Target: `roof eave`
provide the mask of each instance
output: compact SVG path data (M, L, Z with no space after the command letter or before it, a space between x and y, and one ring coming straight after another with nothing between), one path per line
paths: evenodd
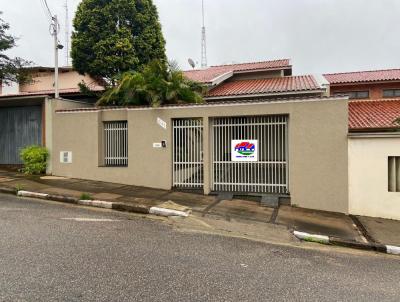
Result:
M390 80L385 80L373 81L375 80L367 81L361 81L343 82L339 82L333 83L328 81L331 87L338 86L342 86L361 85L378 84L396 82L400 82L400 79L392 79Z
M307 90L291 91L277 92L267 93L247 94L232 95L220 96L216 96L204 97L205 100L221 100L228 99L249 98L259 98L271 96L293 95L307 94L320 93L324 93L327 91L324 89L317 89L313 90Z

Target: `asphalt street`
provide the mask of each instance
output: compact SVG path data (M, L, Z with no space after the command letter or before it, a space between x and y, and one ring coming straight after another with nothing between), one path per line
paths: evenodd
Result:
M335 251L312 250L288 246L284 247L237 238L178 231L162 221L144 218L139 216L118 214L111 211L97 210L36 200L22 199L6 195L0 195L0 301L379 301L400 301L400 257L368 253L342 253Z

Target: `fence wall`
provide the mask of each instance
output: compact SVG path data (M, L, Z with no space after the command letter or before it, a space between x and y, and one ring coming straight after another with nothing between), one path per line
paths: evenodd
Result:
M348 119L347 100L339 98L330 99L296 100L276 102L223 104L215 105L149 109L151 108L115 109L56 113L54 121L54 139L53 171L55 175L105 181L171 190L173 183L173 171L172 120L182 118L203 118L203 140L204 190L205 194L210 193L212 181L212 162L211 123L214 118L226 117L272 115L283 115L288 117L288 138L289 190L292 204L308 208L348 213L348 166L347 145ZM102 126L104 121L128 121L128 167L103 167L103 157ZM58 160L60 151L73 151L73 164L61 164ZM162 141L166 141L166 148L157 148Z

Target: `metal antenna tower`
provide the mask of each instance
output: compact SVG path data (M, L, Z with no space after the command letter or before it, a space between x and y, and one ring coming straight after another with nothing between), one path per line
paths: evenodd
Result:
M207 58L206 39L206 32L205 23L204 4L204 0L202 0L202 37L201 61L201 66L202 68L206 68L207 66Z
M64 4L65 12L65 54L66 66L69 66L69 41L70 37L69 24L69 13L68 4L68 0L65 0L65 6Z

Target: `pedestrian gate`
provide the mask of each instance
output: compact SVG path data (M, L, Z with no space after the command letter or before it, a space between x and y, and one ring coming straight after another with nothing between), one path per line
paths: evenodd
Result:
M190 189L203 187L203 124L202 119L173 119L173 186L180 188L188 188Z
M281 115L269 116L239 117L216 118L212 120L212 125L213 160L212 171L212 191L236 192L251 193L272 193L283 194L288 193L288 117ZM231 155L232 147L232 140L257 140L258 150L256 150L259 160L250 162L232 161Z

